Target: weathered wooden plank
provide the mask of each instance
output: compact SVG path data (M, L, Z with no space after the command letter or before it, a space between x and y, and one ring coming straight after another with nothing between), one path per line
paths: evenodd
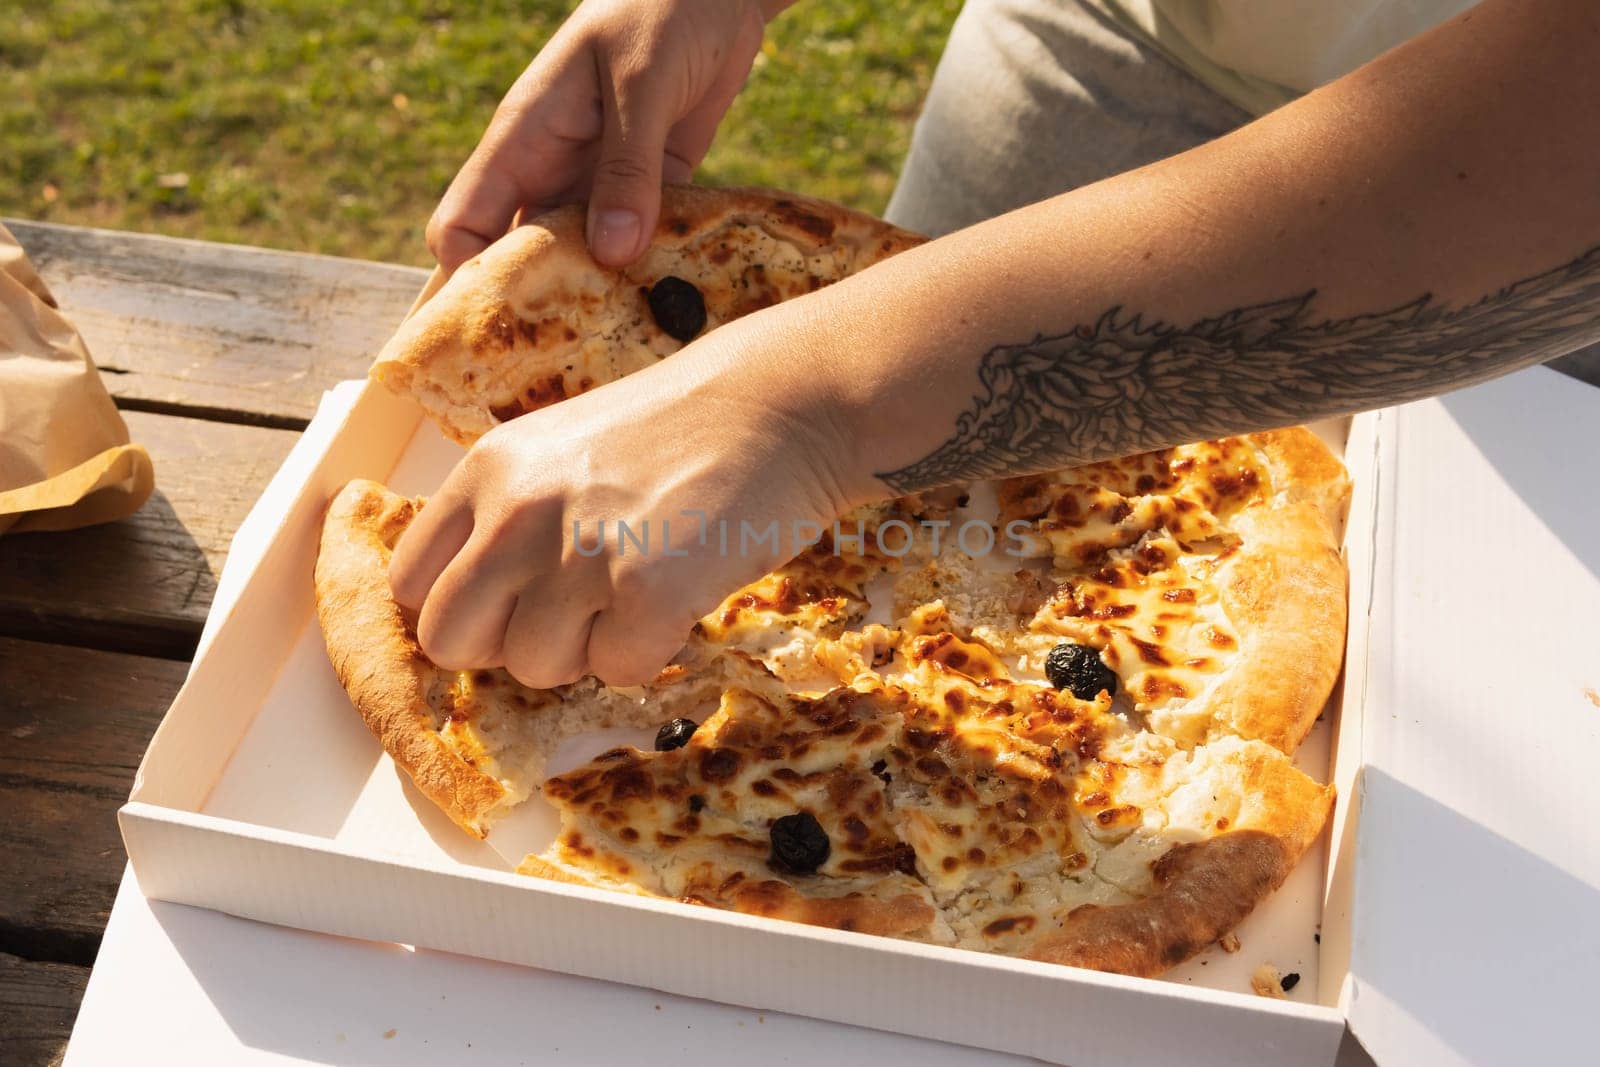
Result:
M185 678L187 663L0 638L0 812L0 854L22 860L0 864L0 950L28 957L80 964L91 964L126 860L114 815L126 798L138 763L150 737Z
M401 320L428 275L420 268L190 240L4 219L86 340L114 396L126 407L197 414L298 429L312 416L321 393L334 381L363 377L374 354Z
M28 960L0 953L0 1063L22 1067L57 1064L61 1061L90 973L88 967Z
M156 493L138 513L120 522L68 532L0 536L0 634L187 659L192 655L233 533L299 435L289 431L130 411L126 415L132 437L147 446L155 465Z

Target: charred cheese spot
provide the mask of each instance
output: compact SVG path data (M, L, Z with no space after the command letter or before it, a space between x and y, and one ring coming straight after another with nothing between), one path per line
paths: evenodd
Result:
M503 423L528 413L561 401L567 397L566 381L562 374L557 373L536 380L519 395L506 400L490 404L490 412L496 420Z
M1032 930L1037 920L1033 915L1017 915L1003 917L992 921L984 926L983 933L985 937L994 938L1010 933L1026 933Z

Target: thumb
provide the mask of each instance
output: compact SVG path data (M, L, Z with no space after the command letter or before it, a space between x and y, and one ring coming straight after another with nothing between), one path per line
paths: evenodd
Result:
M588 211L587 234L592 255L603 265L620 268L636 260L648 245L658 217L661 193L663 154L669 126L664 93L643 79L612 76L615 80L604 88L604 130L593 175Z

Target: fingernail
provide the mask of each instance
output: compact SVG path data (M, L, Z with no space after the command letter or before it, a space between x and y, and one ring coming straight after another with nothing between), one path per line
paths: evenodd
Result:
M624 209L609 209L598 212L593 221L590 243L593 254L600 261L609 265L621 265L631 259L638 240L640 228L640 218L635 212Z

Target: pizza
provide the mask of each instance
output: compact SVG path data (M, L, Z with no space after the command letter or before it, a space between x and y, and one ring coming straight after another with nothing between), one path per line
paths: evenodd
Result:
M745 314L823 287L924 240L875 218L817 199L756 189L665 186L653 243L637 262L618 271L600 267L589 255L584 238L585 206L568 204L519 227L458 269L440 291L407 320L378 356L370 375L396 392L415 399L453 441L468 444L500 423L617 379L666 357L696 337Z
M1346 574L1338 548L1349 489L1342 465L1312 432L1295 428L1190 445L1075 469L911 496L858 509L796 558L727 597L698 623L685 650L649 685L617 691L591 678L551 690L527 690L502 670L444 671L426 660L410 619L387 592L388 557L421 504L367 480L350 483L329 506L316 568L317 605L333 668L358 711L420 791L475 837L518 803L551 803L561 818L557 838L518 868L530 875L788 920L1138 975L1157 975L1227 934L1280 884L1323 829L1334 792L1293 767L1292 755L1327 701L1343 658ZM703 291L707 327L846 274L918 239L826 204L756 191L670 190L656 249L626 273L601 269L582 250L581 212L516 231L455 277L386 349L373 374L416 399L460 441L506 418L645 366L683 343L651 311L651 293L669 276ZM656 731L652 747L619 746L555 775L549 758L567 737L616 726ZM748 299L731 278L771 287Z

